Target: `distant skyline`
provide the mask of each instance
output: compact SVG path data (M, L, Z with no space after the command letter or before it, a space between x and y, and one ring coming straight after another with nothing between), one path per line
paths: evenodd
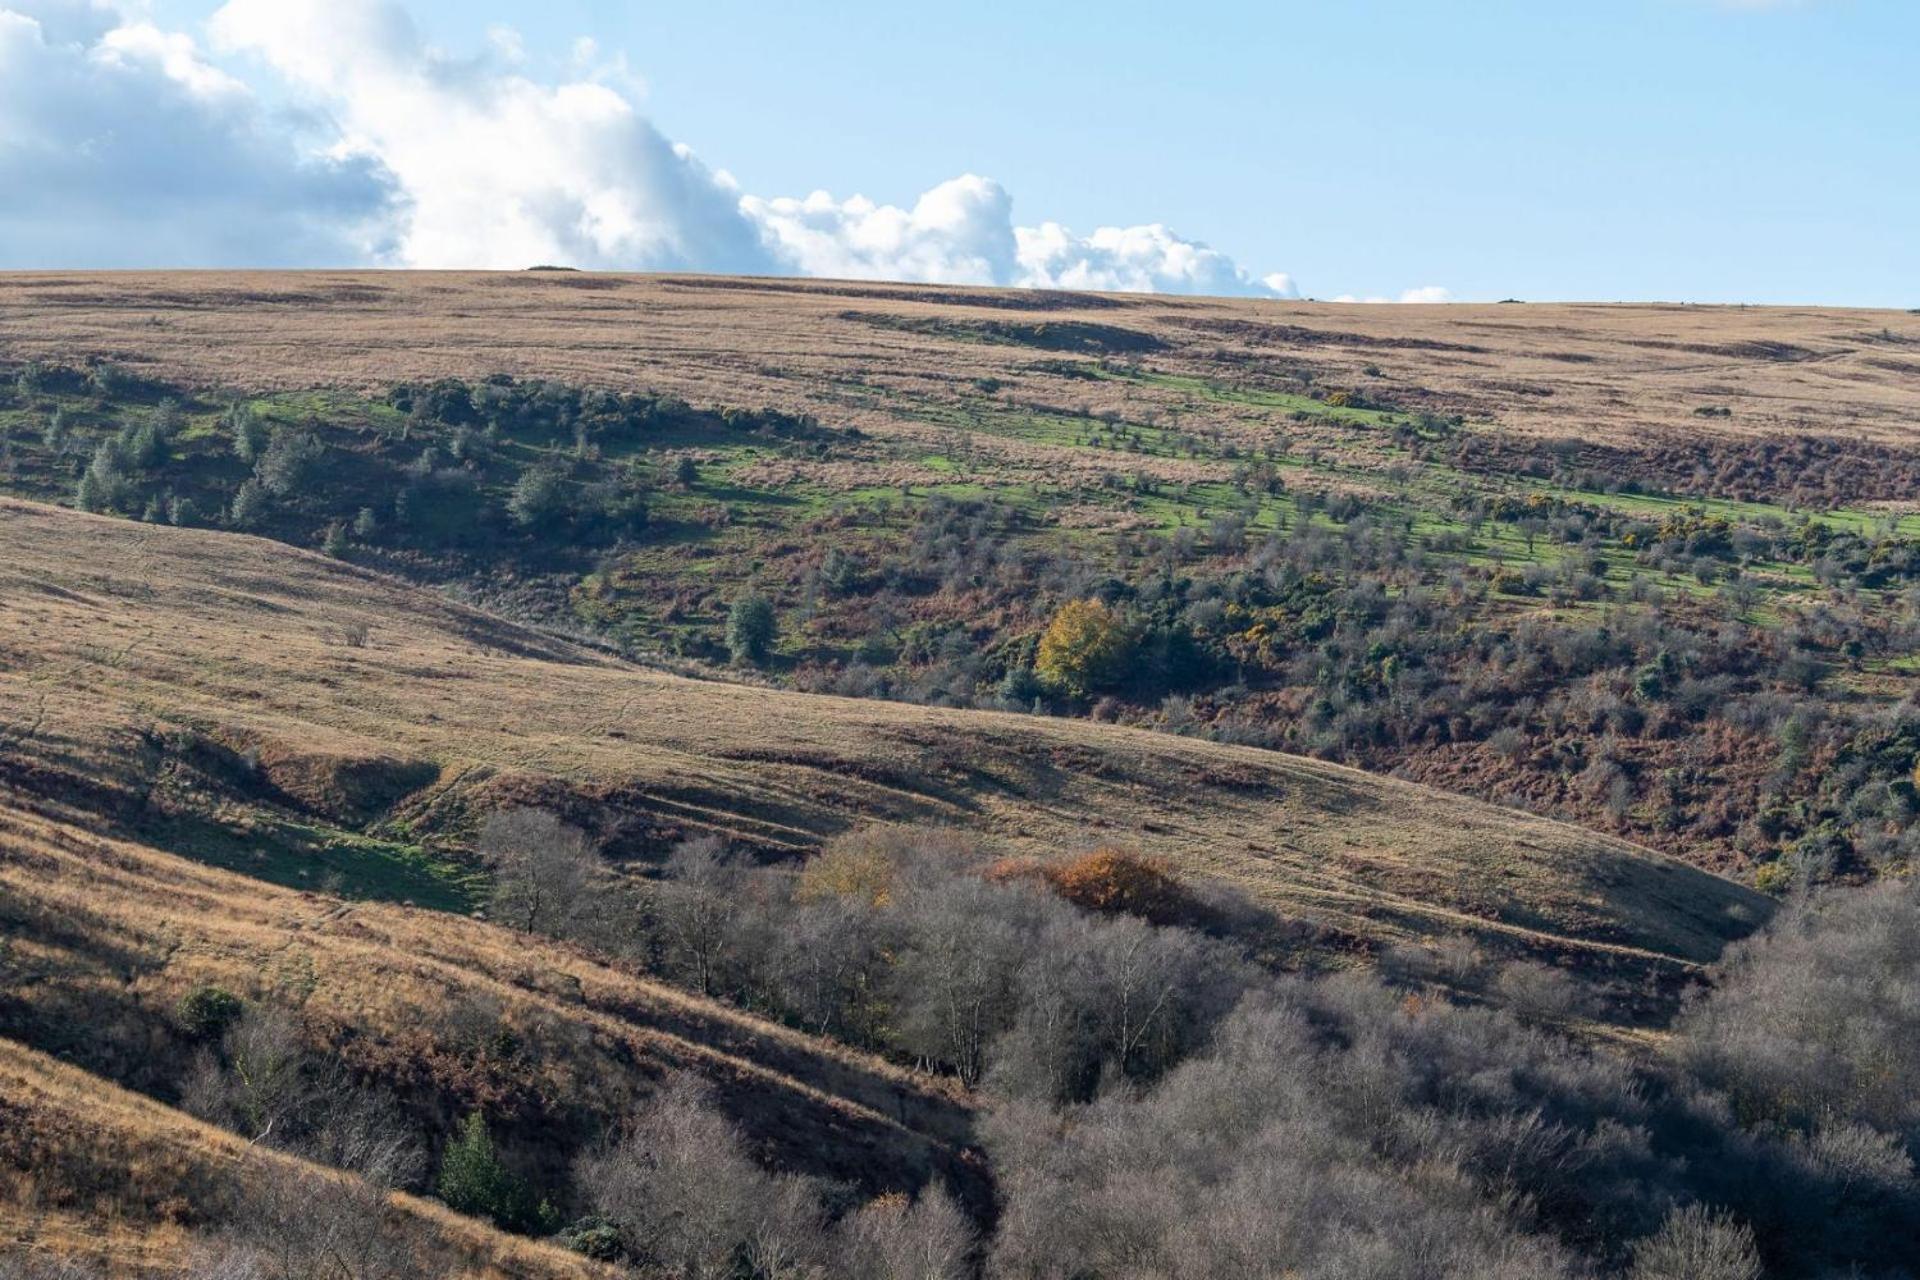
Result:
M0 0L0 268L347 265L689 269L1376 300L1586 299L1920 306L1920 10L1907 0L1625 0L1143 4L803 5L474 0Z

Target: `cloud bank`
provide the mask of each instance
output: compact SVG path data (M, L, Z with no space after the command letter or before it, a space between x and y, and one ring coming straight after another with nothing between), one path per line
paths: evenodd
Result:
M202 59L192 40L87 3L0 0L0 202L0 266L174 266L270 263L294 265L380 260L388 253L396 191L371 157L325 154L300 144L295 123L271 120L247 86Z
M1286 273L1254 274L1223 253L1157 224L1076 232L1055 221L1018 225L1011 194L992 179L968 173L935 186L905 208L854 196L757 197L662 133L641 113L622 62L607 63L583 41L573 71L551 83L526 73L519 39L510 29L489 30L484 53L459 59L428 46L398 0L229 0L209 22L207 47L186 33L162 30L113 0L0 0L0 184L0 266L349 265L516 268L548 262L597 269L716 271L1125 291L1299 297Z

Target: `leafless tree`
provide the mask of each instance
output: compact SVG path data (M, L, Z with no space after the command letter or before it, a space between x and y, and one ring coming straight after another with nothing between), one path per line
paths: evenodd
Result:
M558 937L570 937L591 914L595 904L594 881L603 868L590 836L541 809L513 809L488 816L478 843L493 872L494 885L489 908L495 919L523 931Z
M744 1261L756 1275L786 1279L823 1274L825 1240L818 1193L802 1179L766 1173L747 1156L741 1134L713 1105L706 1087L692 1076L673 1078L631 1121L619 1139L579 1162L575 1177L585 1199L620 1230L630 1255L643 1264L687 1280L718 1280L736 1275Z
M1656 1234L1642 1241L1634 1250L1631 1280L1760 1280L1763 1270L1751 1228L1715 1214L1696 1204L1675 1211Z
M850 1280L967 1280L977 1243L973 1227L951 1195L936 1182L911 1201L902 1193L879 1197L844 1219L839 1231L842 1267Z

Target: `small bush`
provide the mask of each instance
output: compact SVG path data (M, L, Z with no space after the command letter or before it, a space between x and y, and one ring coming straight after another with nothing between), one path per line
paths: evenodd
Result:
M244 1007L240 999L224 989L213 986L202 986L191 991L178 1002L175 1009L176 1021L184 1032L195 1039L207 1041L217 1040L241 1017Z
M1170 923L1187 918L1193 905L1189 896L1172 874L1170 865L1162 859L1146 858L1107 846L1046 870L1045 881L1062 897L1080 908L1104 914L1131 914L1158 923Z

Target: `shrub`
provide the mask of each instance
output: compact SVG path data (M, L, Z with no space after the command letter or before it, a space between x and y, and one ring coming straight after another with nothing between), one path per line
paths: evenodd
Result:
M1762 1269L1752 1230L1727 1218L1710 1214L1704 1207L1695 1205L1674 1211L1659 1232L1636 1245L1630 1280L1760 1280Z
M239 1019L244 1006L238 997L221 988L211 985L198 987L187 993L176 1005L175 1018L182 1030L195 1039L206 1041L217 1040Z
M326 447L310 432L283 429L274 433L265 450L259 456L255 465L255 475L261 485L271 494L282 497L294 496L312 480Z
M1123 672L1132 647L1132 637L1122 617L1110 607L1096 599L1069 602L1057 612L1040 639L1035 660L1035 671L1042 680L1072 697L1084 697L1114 682Z
M764 596L750 590L735 600L729 613L726 631L726 642L734 662L761 665L767 660L777 634L777 619L773 604Z
M795 893L796 900L803 903L831 898L846 898L872 906L886 906L899 865L899 850L884 831L862 831L840 837L808 861L802 870Z
M1144 857L1106 846L1045 870L1045 880L1064 899L1083 909L1104 914L1131 914L1159 923L1172 923L1189 917L1193 901L1172 874L1170 864L1162 859Z
M1516 1014L1528 1020L1557 1020L1577 1013L1580 1008L1580 992L1572 978L1563 970L1531 961L1516 961L1504 967L1495 982L1496 993L1499 999Z
M507 502L507 509L514 522L523 528L537 529L549 526L559 521L566 513L566 498L565 483L558 471L550 467L538 466L524 471L517 480Z
M487 1218L504 1227L528 1226L535 1217L526 1187L499 1159L482 1113L469 1113L443 1155L436 1184L437 1195L453 1210L472 1216Z

